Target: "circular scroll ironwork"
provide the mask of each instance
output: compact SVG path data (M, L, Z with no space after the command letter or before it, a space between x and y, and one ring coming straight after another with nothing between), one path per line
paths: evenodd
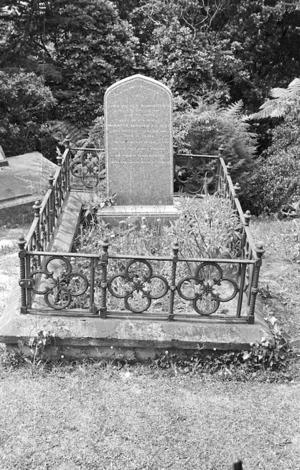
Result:
M186 300L191 301L194 309L197 313L204 316L208 316L216 312L220 306L220 302L227 302L233 299L236 295L239 289L237 284L234 280L224 277L223 276L223 271L219 264L212 262L203 262L197 268L194 276L188 276L180 280L177 286L177 291L180 297Z
M33 281L33 286L32 291L36 294L44 296L45 303L51 308L57 310L61 310L68 307L71 304L73 297L78 297L86 293L89 286L89 283L87 277L79 272L73 271L71 263L69 259L61 256L51 256L45 264L44 268L33 271L30 276Z
M84 186L90 189L94 188L99 184L100 176L100 163L98 155L96 151L87 151L76 156L71 160L70 167L70 171L72 175L76 178L80 178Z
M201 193L214 181L215 175L214 171L203 167L182 166L175 171L175 177L182 187L183 186L185 191L191 194L197 194Z
M151 265L148 261L135 259L127 263L124 271L116 274L109 279L107 284L108 290L112 296L120 299L124 299L125 308L133 313L142 313L149 309L153 299L159 299L166 295L169 289L168 281L163 276L154 273Z

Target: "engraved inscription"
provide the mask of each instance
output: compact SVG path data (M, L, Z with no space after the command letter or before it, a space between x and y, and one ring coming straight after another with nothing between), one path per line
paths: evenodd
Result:
M139 75L121 81L108 89L105 98L105 127L106 149L107 179L108 192L117 193L117 204L173 204L172 189L173 185L172 128L172 101L170 91L158 82Z

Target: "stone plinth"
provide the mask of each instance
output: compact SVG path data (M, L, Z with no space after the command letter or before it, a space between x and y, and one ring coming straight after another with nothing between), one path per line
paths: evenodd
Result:
M109 195L116 194L116 205L142 206L149 205L165 206L173 204L173 153L172 130L172 96L170 90L164 85L152 79L140 75L136 75L120 81L110 87L106 92L104 101L105 115L105 128L107 183L107 191Z

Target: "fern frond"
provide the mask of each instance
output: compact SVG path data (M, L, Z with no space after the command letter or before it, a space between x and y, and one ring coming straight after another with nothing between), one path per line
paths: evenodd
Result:
M285 107L276 100L272 100L268 100L260 107L259 111L250 115L246 116L246 120L267 119L265 118L276 117L284 117L285 113Z
M299 78L295 78L288 86L289 95L293 97L300 96L300 80Z
M243 105L244 105L242 100L241 100L229 105L227 108L223 109L222 113L224 116L224 117L236 119L239 118L241 118L241 114L243 109Z
M271 97L277 99L277 98L282 99L287 98L288 94L289 94L287 89L283 88L276 87L271 89L270 94Z
M260 108L258 112L247 116L247 120L263 119L268 118L277 118L284 117L293 107L297 106L297 99L299 102L300 94L300 78L295 78L288 86L286 89L282 88L275 88L271 89L270 96L274 99L268 99Z

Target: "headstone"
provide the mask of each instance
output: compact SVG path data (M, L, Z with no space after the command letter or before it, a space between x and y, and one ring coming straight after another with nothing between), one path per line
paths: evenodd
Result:
M140 75L135 75L118 82L110 87L106 92L104 100L105 118L105 131L107 190L109 195L116 194L116 205L146 206L150 205L154 206L173 205L173 151L172 128L172 96L170 90L160 82Z

